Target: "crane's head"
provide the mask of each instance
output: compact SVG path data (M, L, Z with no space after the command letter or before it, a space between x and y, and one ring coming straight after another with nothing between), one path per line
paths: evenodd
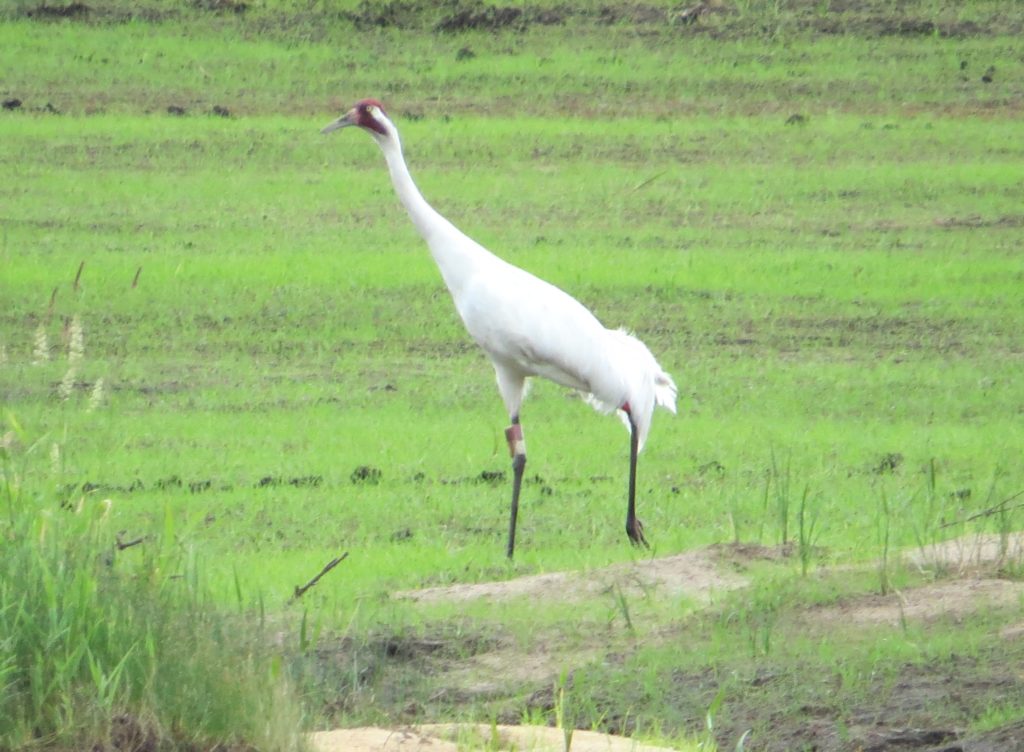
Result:
M321 133L326 134L339 129L350 126L358 126L371 134L379 142L394 137L395 128L387 116L381 103L375 99L363 99L355 104L348 112L330 123L322 129Z

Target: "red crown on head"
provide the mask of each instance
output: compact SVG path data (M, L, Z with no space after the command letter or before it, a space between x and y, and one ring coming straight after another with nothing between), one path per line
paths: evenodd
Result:
M385 110L384 106L379 100L372 98L365 98L356 103L355 107L359 109L363 109L372 106L376 107L383 111Z

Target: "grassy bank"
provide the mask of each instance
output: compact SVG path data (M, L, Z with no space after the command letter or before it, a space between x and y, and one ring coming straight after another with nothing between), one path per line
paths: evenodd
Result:
M58 446L40 439L32 441L8 411L0 486L3 585L0 593L0 748L184 749L211 748L299 749L302 713L269 639L269 628L216 605L208 594L193 551L178 543L172 514L168 513L161 532L130 541L115 531L112 499L75 493L59 505L53 502L53 483L33 483L24 471L37 463L35 455L49 453L52 463L59 463Z

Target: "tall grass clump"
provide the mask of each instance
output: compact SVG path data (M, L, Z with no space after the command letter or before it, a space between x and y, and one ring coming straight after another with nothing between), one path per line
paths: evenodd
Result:
M0 669L0 751L47 747L71 749L299 749L300 710L258 623L250 625L243 616L222 614L206 596L199 570L174 540L171 523L162 538L122 549L109 522L110 500L83 496L63 504L54 499L56 485L26 483L31 464L46 464L41 441L28 444L19 430L6 430L0 452ZM18 424L8 414L5 429Z

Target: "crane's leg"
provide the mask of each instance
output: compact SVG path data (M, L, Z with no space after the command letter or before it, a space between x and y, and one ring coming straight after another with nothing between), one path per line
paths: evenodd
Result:
M514 415L512 419L512 425L507 428L505 433L512 459L513 477L513 485L507 549L507 555L509 559L513 559L518 510L518 504L523 474L526 462L526 452L522 429L518 416Z
M494 364L499 389L511 422L505 433L512 459L513 483L507 550L508 559L512 559L514 553L519 497L526 460L526 451L522 428L519 419L519 414L526 386L526 375L514 365L495 359Z
M630 460L626 528L627 535L633 545L638 546L650 547L644 535L642 522L636 517L635 503L637 463L639 450L639 441L638 432L627 405L623 408L629 417L630 435Z

